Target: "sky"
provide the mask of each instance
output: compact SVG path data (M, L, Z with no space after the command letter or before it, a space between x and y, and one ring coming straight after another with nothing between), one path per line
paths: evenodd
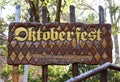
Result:
M1 17L4 18L7 23L10 23L10 21L8 21L6 17L9 15L13 15L11 14L15 13L15 7L13 7L13 6L9 4L5 6L5 9L2 9Z

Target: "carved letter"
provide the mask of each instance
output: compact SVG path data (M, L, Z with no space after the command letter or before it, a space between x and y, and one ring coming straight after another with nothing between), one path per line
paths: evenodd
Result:
M90 41L92 41L96 39L96 29L92 28L94 29L91 29L91 31L88 35Z
M59 37L60 41L64 41L66 39L64 37L66 33L64 32L60 32Z
M86 35L89 33L85 32L82 32L81 35L81 39L84 41L88 40L86 39Z
M17 39L19 41L25 41L27 39L28 35L28 33L26 29L22 27L18 28L15 30L15 39ZM22 32L25 33L25 36L23 37L20 36L21 31Z
M47 41L48 40L50 39L50 32L48 31L49 32L44 32L43 35L43 40Z
M53 28L50 29L51 36L51 40L54 41L58 39L58 32L53 30L55 29Z
M102 31L101 33L100 29L98 29L97 34L97 40L100 41L101 39L101 35Z
M32 28L28 28L29 35L28 38L29 41L36 41L36 35L35 37L36 32L34 31L33 30L34 27L30 27Z
M81 28L76 28L76 35L77 43L79 43L80 39L80 32Z

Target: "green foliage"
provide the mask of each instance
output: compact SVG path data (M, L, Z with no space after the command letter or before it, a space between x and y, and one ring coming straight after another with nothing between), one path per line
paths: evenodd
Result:
M113 70L108 70L108 81L111 82L120 82L120 72Z
M7 47L5 46L0 46L0 51L1 49L4 53L7 52ZM4 54L3 53L3 55L4 55Z
M79 74L85 73L86 72L99 66L97 65L89 65L83 64L79 64ZM82 82L99 82L100 77L98 73L97 75L94 76L89 78Z
M115 37L120 31L120 27L118 25L120 18L120 13L118 13L118 14L117 16L117 12L119 12L119 8L120 7L114 4L112 5L114 6L110 6L110 11L112 18L112 24L113 22L112 27L112 33Z
M48 71L49 69L48 74L49 82L64 82L71 77L71 73L69 71L69 66L49 66Z
M114 3L114 0L113 1L113 5L110 5L109 9L110 9L111 20L112 24L112 33L115 37L120 31L119 23L120 17L120 7Z
M83 22L90 24L93 24L98 22L99 21L95 19L97 19L97 15L96 17L95 13L92 13L90 14L85 17L84 18Z
M108 77L107 80L108 78L108 82L120 82L120 78L119 80L120 76L120 72L114 70L108 69L108 75L107 73ZM79 64L79 73L81 74L95 68L99 66L97 65L91 65ZM89 78L82 82L100 82L100 74L98 74L94 76Z
M112 16L116 14L119 9L119 6L118 6L114 4L112 5L114 6L110 6L110 12L112 15Z
M2 63L2 68L0 72L0 74L1 78L5 80L5 81L9 81L9 79L10 81L9 76L12 76L10 74L12 73L12 69L11 66L10 66L5 62L7 61L3 62L5 61L0 61L2 62L1 65ZM6 61L7 55L7 47L5 46L0 46L0 50L2 50L2 54L4 55Z
M0 3L0 9L3 9L1 8L6 9L3 7L7 4L5 3L8 3L7 0L1 0Z
M120 29L119 31L119 27L117 27L117 24L113 23L112 28L112 34L115 36L119 33Z
M4 66L0 74L3 78L7 78L7 80L12 73L12 67L10 65L6 64L4 64Z
M48 67L48 81L51 82L63 82L70 78L71 76L72 78L72 71L68 68L71 66L60 66L52 65ZM35 67L31 66L30 65L29 72L29 76L28 74L29 78L28 76L28 82L42 82L42 68L40 67L33 66Z
M28 78L28 82L42 82L42 76L41 67L33 66L29 66L29 71Z
M0 72L0 74L1 78L5 80L7 82L11 82L11 79L13 68L11 65L8 65L6 59L7 61L7 47L5 46L0 46L0 50L2 50L5 60L5 62L2 61L2 68ZM22 75L23 75L23 71L24 71L23 65L19 65L19 74Z
M7 24L6 23L4 20L5 19L0 18L0 46L5 44L6 40L6 34L5 33Z

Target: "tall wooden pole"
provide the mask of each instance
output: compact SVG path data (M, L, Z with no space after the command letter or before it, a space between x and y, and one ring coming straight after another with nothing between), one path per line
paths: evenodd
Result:
M14 82L19 82L19 66L18 65L14 65L13 67L12 80Z
M42 65L42 82L47 82L48 78L48 65L44 65L43 67ZM44 5L42 8L42 23L47 23L48 22L47 15L47 9Z
M72 4L70 7L70 22L76 22L75 17L75 8ZM73 63L72 66L72 76L74 77L78 75L78 63Z
M19 65L13 65L12 80L14 82L19 82ZM18 5L16 6L15 17L15 22L19 22L20 20L20 5Z
M99 24L104 24L104 10L102 6L99 6ZM107 82L107 68L105 71L101 72L100 77L100 82Z

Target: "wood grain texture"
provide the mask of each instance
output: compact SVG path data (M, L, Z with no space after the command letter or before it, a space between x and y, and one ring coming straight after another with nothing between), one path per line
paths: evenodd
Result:
M80 63L91 64L101 64L107 62L112 62L112 48L111 29L111 25L109 24L93 24L73 23L43 23L45 24L37 23L11 23L9 29L8 48L8 64L14 65L23 64L42 65L65 65L80 62ZM32 41L35 39L32 39L30 41L28 37L25 41L19 41L16 39L15 38L15 30L21 27L25 29L31 29L31 27L33 28L31 34L32 32L36 33L33 38L37 39L37 33L40 28L41 31L41 40ZM51 33L49 39L45 41L44 34L42 33ZM27 35L23 32L22 34L22 32L17 36L20 37L24 37ZM60 34L59 35L56 39L52 37L54 36L55 37L57 35L54 35L55 34ZM66 34L64 37L58 37L63 35L60 35L61 34ZM71 35L69 38L69 33L71 33ZM92 35L90 35L90 33L95 33ZM29 37L33 37L33 35L31 36L26 36ZM75 34L78 32L79 35ZM60 40L65 39L62 41ZM76 30L77 28L78 30L78 31ZM53 34L53 36L52 36L52 32ZM67 31L65 30L68 29ZM79 36L78 38L76 37ZM68 40L71 39L70 41ZM101 35L100 33L101 31Z

